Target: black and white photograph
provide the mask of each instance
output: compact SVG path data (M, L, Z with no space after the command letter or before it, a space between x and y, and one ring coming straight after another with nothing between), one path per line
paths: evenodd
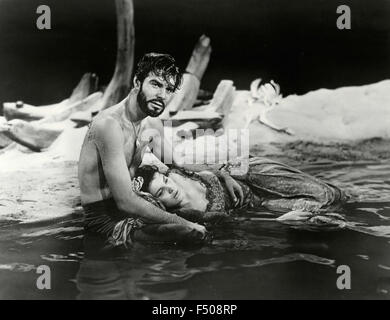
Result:
M35 0L0 0L0 300L158 300L143 311L150 316L200 317L205 315L228 318L243 310L239 300L390 300L390 0ZM202 301L187 308L184 301ZM181 307L172 307L172 301L181 300Z

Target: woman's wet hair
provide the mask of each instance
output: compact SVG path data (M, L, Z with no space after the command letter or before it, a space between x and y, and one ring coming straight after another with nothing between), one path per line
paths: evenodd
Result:
M174 83L174 92L180 87L182 80L182 73L176 65L175 59L171 55L167 54L153 53L146 53L140 60L137 65L135 75L138 80L142 83L147 76L151 73L163 78L167 83L170 83L170 79L173 78L175 82Z
M148 192L149 186L154 177L154 176L159 170L157 166L153 165L145 165L141 167L140 167L136 170L135 175L137 177L141 177L145 180L144 181L140 190L144 192Z

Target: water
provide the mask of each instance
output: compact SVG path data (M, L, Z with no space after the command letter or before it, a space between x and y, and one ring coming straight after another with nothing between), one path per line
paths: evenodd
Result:
M234 220L213 228L214 240L211 244L201 247L189 247L137 244L130 250L105 251L92 239L83 237L80 219L77 215L56 223L30 226L8 225L1 226L0 247L0 299L90 299L94 298L135 299L267 299L271 298L312 299L390 299L390 161L383 162L347 163L326 163L302 166L305 171L329 180L348 190L353 195L343 212L348 222L347 229L309 231L272 221L274 214L266 211L248 212L239 216ZM51 290L38 290L36 286L38 275L35 268L44 264L51 268ZM351 270L351 290L339 290L336 285L338 265L348 265Z

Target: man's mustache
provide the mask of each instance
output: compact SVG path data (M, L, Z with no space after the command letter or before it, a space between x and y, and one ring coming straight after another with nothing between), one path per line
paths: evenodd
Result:
M159 99L150 99L152 100L148 100L147 103L151 103L156 102L160 104L162 108L165 108L165 104L164 101L163 101Z

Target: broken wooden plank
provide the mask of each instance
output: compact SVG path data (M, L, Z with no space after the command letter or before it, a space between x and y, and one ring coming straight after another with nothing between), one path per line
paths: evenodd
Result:
M172 116L170 120L174 120L189 121L196 119L210 120L213 119L222 119L222 115L214 111L208 110L203 111L191 110L184 110L179 112L176 115Z
M179 110L186 110L191 109L196 101L198 92L200 87L200 83L199 79L195 76L186 72L183 76L183 81L179 90L175 94L172 99L169 103L166 110L164 113L168 115L176 114Z
M96 75L89 73L85 73L78 84L73 91L69 99L66 99L60 102L59 103L41 106L36 106L24 103L20 101L14 103L8 102L3 103L3 109L4 115L7 120L17 119L21 119L27 121L31 121L38 120L57 114L63 110L67 109L69 105L72 105L78 101L82 100L92 93L96 91L97 81Z
M82 77L79 83L74 89L72 92L71 96L69 98L68 104L72 104L76 102L84 99L88 96L97 91L98 87L98 78L96 74L94 73L85 73Z
M81 100L76 102L68 106L49 116L37 121L37 123L44 123L57 122L65 120L69 118L75 112L86 111L94 107L102 97L102 92L96 92Z
M29 148L34 151L40 151L50 146L53 141L60 135L66 126L67 125L63 123L51 124L40 124L28 122L20 119L13 119L7 123L7 127L2 127L0 132L12 140L20 144Z
M75 112L75 113L71 115L70 120L74 122L75 122L77 127L81 127L89 124L92 120L93 119L92 114L90 111L78 111L80 112Z
M203 111L191 110L184 110L179 112L168 120L172 122L172 126L176 127L183 124L187 122L193 122L198 125L200 129L207 129L209 128L215 130L221 127L221 123L223 119L223 115L213 111L207 110Z
M9 145L13 142L12 140L2 133L0 133L0 149L1 149Z
M23 102L19 101L15 103L11 102L7 102L3 103L4 111L4 115L7 120L17 119L21 119L27 121L32 121L41 119L52 114L65 107L68 102L68 98L58 103L49 105L47 105L38 107L33 105L23 103Z
M4 148L11 144L12 142L12 140L2 133L1 132L1 128L5 126L7 126L7 122L5 118L1 116L0 117L0 149Z
M210 103L210 104L207 108L214 111L224 115L227 115L230 111L232 104L233 104L235 88L233 84L233 81L229 80L222 80L219 84Z
M20 119L14 119L2 126L6 130L0 131L1 134L12 140L29 148L34 151L39 151L50 146L63 130L67 127L72 126L72 122L66 120L76 111L83 111L90 110L102 96L102 92L96 92L82 100L77 102L63 110L60 110L58 113L37 121L27 122Z
M210 43L210 38L203 34L199 39L193 51L189 61L186 68L186 72L191 74L197 77L200 82L207 68L209 62L212 49Z

